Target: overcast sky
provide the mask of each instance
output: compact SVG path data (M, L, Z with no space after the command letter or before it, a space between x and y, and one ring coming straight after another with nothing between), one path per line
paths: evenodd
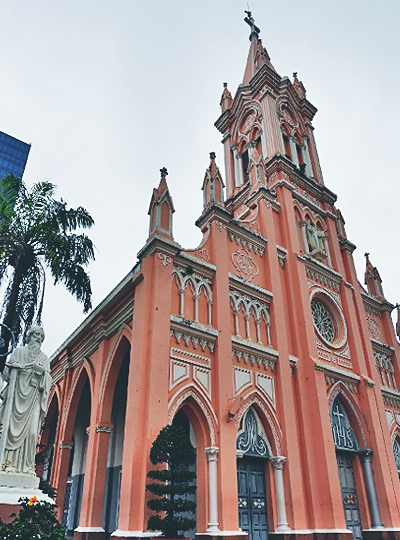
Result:
M146 240L148 229L147 212L152 190L159 182L159 169L164 166L169 170L168 182L175 205L174 237L185 248L194 248L202 236L194 224L202 209L201 186L210 151L216 151L218 164L223 172L222 144L214 123L218 117L222 83L227 81L232 94L241 82L249 46L247 25L242 21L248 4L241 0L67 0L0 0L0 71L1 77L0 130L32 144L24 179L28 185L45 178L58 186L57 194L73 206L83 205L94 217L96 225L90 234L96 246L96 260L90 267L95 307L135 264L137 253ZM251 0L250 6L277 73L290 76L297 71L307 90L307 97L319 110L313 123L326 186L338 195L338 205L344 216L349 239L358 246L355 255L359 278L363 280L365 250L379 270L387 299L395 304L400 298L398 285L399 261L400 71L399 0ZM44 350L50 355L84 319L81 306L59 285L55 288L49 280L45 300L44 323L47 335Z

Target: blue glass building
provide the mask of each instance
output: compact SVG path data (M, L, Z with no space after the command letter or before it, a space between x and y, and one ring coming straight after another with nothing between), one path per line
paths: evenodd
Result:
M11 173L15 176L22 177L24 172L31 146L30 145L19 140L0 131L0 178L7 173Z

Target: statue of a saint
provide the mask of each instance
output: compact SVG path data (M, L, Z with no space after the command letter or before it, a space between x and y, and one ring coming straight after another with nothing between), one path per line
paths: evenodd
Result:
M8 385L1 391L0 416L1 431L0 447L1 471L7 473L18 473L35 477L35 458L37 441L43 419L46 411L48 395L52 382L49 358L39 349L45 338L43 328L34 325L27 333L26 346L16 348L7 361L3 376Z

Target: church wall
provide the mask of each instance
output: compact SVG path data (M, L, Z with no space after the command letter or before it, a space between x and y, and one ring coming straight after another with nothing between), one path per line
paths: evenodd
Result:
M75 452L70 476L83 478L82 509L74 539L103 538L117 527L117 538L140 538L147 534L147 471L151 468L149 450L160 429L184 412L189 420L196 444L197 500L197 540L228 536L234 540L245 537L240 528L237 470L239 462L245 479L253 457L257 460L257 477L267 490L260 507L265 504L270 537L280 540L290 529L304 540L314 538L344 540L349 537L336 456L342 449L333 435L333 401L339 396L359 444L347 462L354 472L362 530L383 526L400 529L400 501L397 469L392 449L393 439L400 436L399 347L390 318L390 304L359 285L352 258L353 245L347 240L339 211L335 207L336 196L324 186L310 122L317 111L307 99L301 82L281 79L268 61L266 52L253 32L246 76L234 99L225 87L223 113L215 124L224 136L227 183L227 203L219 190L222 180L212 152L203 185L204 210L197 223L204 235L199 248L184 251L172 237L173 205L166 181L167 171L162 168L160 186L154 190L150 205L150 236L138 256L141 262L54 357L52 366L61 405L52 476L59 489L59 501L64 501L69 456ZM247 454L237 446L250 410L257 420L257 435L269 451L262 455ZM75 415L85 376L90 382L92 408L85 422L89 429L86 439Z

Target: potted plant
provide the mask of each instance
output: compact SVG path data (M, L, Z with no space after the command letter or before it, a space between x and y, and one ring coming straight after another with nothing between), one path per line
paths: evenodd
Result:
M147 504L148 508L155 511L156 515L151 516L148 520L148 530L161 531L163 538L184 538L183 532L192 529L196 524L195 520L180 515L187 512L195 512L196 504L193 500L189 500L187 496L195 493L196 489L194 482L197 473L188 470L189 466L195 464L196 454L188 436L183 429L175 425L168 425L162 429L152 445L150 452L150 460L153 465L166 464L166 468L150 470L147 476L156 481L147 485L146 489L158 497L149 500Z

